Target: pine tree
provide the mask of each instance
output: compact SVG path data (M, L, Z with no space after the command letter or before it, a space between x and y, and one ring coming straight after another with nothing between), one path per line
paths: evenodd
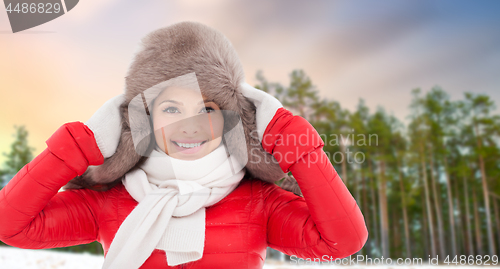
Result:
M311 120L310 116L313 113L312 108L315 104L319 102L318 91L312 83L311 79L307 76L303 70L293 70L290 75L290 85L287 90L286 98L282 101L284 106L289 108L292 112L296 112L300 116L307 120Z
M7 157L7 159L0 170L0 176L1 182L2 187L6 185L15 174L23 167L33 159L33 153L34 149L28 145L28 132L24 126L13 126L16 130L15 139L11 146L11 151L7 154L3 153L3 155Z
M14 127L16 130L15 139L11 146L11 150L9 154L2 153L7 159L0 170L0 189L4 187L14 176L21 168L33 159L33 155L32 152L34 148L28 146L28 132L23 125L19 127L15 126ZM5 245L2 241L0 245Z
M495 108L494 102L489 96L482 94L475 94L467 92L465 95L465 100L458 105L462 111L463 118L465 122L464 127L469 130L470 135L467 139L476 144L472 148L472 153L477 158L478 166L481 177L484 206L486 217L486 222L488 246L488 252L491 256L496 254L496 248L494 240L494 233L490 206L489 187L490 170L497 170L497 159L492 162L495 166L493 169L488 165L491 155L497 157L498 147L493 137L498 138L500 131L498 126L499 120L499 116L490 114Z

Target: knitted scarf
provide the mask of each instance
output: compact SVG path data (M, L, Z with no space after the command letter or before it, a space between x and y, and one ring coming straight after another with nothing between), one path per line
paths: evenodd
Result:
M157 248L165 251L168 265L173 266L201 259L203 254L205 235L205 208L214 204L221 200L235 189L245 174L243 167L232 155L228 157L222 142L218 148L202 158L195 160L181 160L170 157L161 150L154 150L149 158L140 168L132 170L124 176L123 183L127 191L139 203L124 221L117 232L111 244L104 263L103 268L139 268L151 254L153 250Z

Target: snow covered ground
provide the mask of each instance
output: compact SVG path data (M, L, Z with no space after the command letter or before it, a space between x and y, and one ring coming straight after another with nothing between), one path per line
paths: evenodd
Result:
M101 256L86 254L78 254L45 250L27 250L10 247L2 247L0 249L0 269L78 269L100 269L105 259ZM478 266L444 266L430 265L414 266L374 265L363 266L364 265L345 266L351 269L371 268L376 269L404 268L405 269L415 268L422 269L438 269L435 267L446 267L446 269L456 269L460 268L473 269L486 268ZM301 265L286 263L282 263L270 261L267 262L263 269L292 269L296 268L305 269L332 268L345 267L338 265L321 265L317 264L309 265Z
M86 254L78 254L45 250L27 250L10 247L2 247L0 249L0 269L60 269L64 268L79 269L100 269L105 259L101 256Z

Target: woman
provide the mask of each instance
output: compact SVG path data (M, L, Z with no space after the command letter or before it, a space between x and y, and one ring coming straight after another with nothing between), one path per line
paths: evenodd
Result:
M47 141L48 148L22 169L0 193L0 241L22 248L54 248L100 241L105 253L105 268L262 268L267 246L297 257L328 260L346 257L360 250L368 236L362 213L351 195L322 150L324 144L316 131L305 119L290 114L275 98L244 83L244 75L236 53L227 39L217 31L197 23L185 22L155 31L143 40L144 47L136 56L127 76L125 94L108 102L85 124L78 122L64 124ZM291 172L300 186L302 197L270 183L285 177L287 172ZM57 191L66 184L66 191Z

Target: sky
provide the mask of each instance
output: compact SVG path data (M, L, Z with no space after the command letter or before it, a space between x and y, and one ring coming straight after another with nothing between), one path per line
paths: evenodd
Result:
M46 148L45 142L63 123L75 121L85 122L107 100L124 91L126 73L143 37L151 31L182 21L198 21L221 31L233 44L242 62L248 84L256 84L255 74L260 69L269 81L288 84L290 71L302 68L311 79L321 97L338 101L342 107L353 111L362 97L373 112L380 106L404 122L408 115L412 89L421 88L425 93L438 84L455 100L462 98L465 92L488 94L498 104L500 100L500 0L420 0L416 1L382 0L377 1L359 0L304 1L292 0L267 1L257 0L186 0L178 1L150 0L146 1L120 0L102 1L80 1L75 8L57 19L13 35L4 6L0 10L0 152L8 152L13 139L14 125L24 125L29 132L29 142L36 156ZM0 164L5 160L0 154Z

